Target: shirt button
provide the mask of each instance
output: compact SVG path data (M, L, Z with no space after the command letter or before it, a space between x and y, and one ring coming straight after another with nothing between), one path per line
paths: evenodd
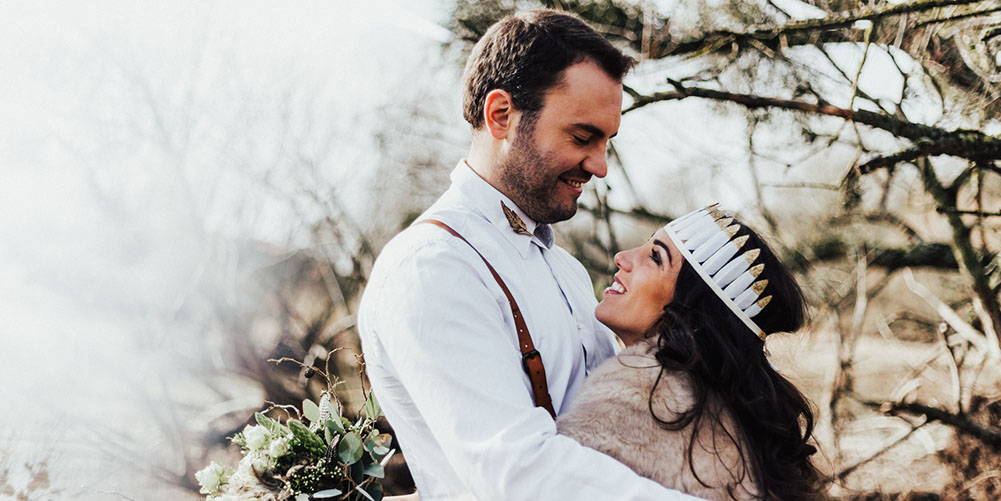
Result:
M583 327L580 321L577 321L577 329L580 330L583 328Z

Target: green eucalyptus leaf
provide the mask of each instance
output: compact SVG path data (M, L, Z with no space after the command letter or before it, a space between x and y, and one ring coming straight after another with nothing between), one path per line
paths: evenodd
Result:
M349 465L356 463L361 458L364 451L362 440L356 432L349 432L343 436L338 446L338 455L342 462Z
M332 419L328 419L325 423L325 427L333 433L338 435L342 435L345 433L345 429L343 425L337 420Z
M378 478L384 478L385 474L384 467L377 463L373 463L365 466L363 473L368 476Z
M366 416L371 420L376 420L382 415L381 406L379 405L374 392L370 392L365 407L366 412Z
M373 501L381 501L384 496L383 488L381 484L377 482L374 482L365 487L365 490Z
M326 489L313 493L312 497L319 499L333 498L342 494L342 491L337 489Z
M311 431L300 421L293 419L289 419L287 423L294 437L299 440L302 445L308 450L315 455L321 455L326 449L326 445L320 437Z
M318 405L312 401L308 399L303 400L302 407L304 416L308 419L311 424L319 421L320 411Z
M374 430L373 433L368 436L365 441L365 446L366 450L380 456L388 453L392 440L392 436L389 434L381 434Z
M354 489L361 495L365 498L371 501L375 501L375 498L369 493L360 485L359 485Z
M349 466L349 475L352 481L356 484L361 484L364 480L364 467L363 462L359 461Z
M382 447L388 448L391 447L392 441L392 437L389 433L379 434L377 444Z

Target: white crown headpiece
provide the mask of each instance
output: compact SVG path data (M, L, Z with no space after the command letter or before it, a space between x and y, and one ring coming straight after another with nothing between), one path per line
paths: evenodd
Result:
M717 208L719 204L713 204L680 217L667 224L664 229L684 257L698 274L740 320L760 338L764 339L765 333L752 319L770 302L771 296L760 297L767 285L767 280L756 280L764 268L764 264L752 265L760 253L760 249L751 249L737 255L748 239L746 235L734 238L740 228L740 224L732 224L733 218Z

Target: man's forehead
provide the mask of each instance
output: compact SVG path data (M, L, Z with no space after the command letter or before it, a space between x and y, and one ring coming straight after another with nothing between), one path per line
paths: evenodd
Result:
M596 64L588 60L574 65L566 69L559 82L548 90L544 99L544 107L561 117L564 126L607 138L617 132L620 118L622 102L622 85L620 81L609 76Z

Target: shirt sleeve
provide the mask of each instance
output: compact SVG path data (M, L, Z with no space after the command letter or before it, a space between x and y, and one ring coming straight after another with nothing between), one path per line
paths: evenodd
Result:
M380 285L371 317L372 327L381 342L383 360L389 362L455 472L477 498L514 500L545 499L599 499L674 500L697 499L668 489L638 475L624 465L607 456L556 433L556 425L545 409L534 407L514 334L507 329L504 320L511 313L506 299L474 251L456 238L429 242L403 256Z

